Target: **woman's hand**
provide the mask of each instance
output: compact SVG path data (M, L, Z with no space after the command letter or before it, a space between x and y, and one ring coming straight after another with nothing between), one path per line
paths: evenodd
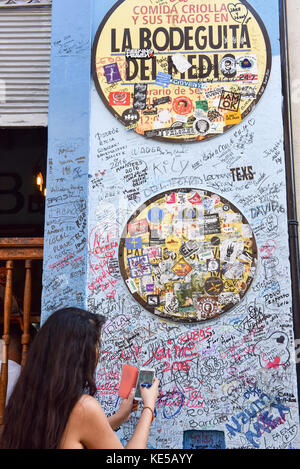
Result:
M133 388L130 393L127 399L122 399L121 405L116 413L116 417L117 415L120 422L119 426L120 425L125 422L129 420L131 413L139 409L139 402L134 400L135 389Z
M149 387L145 387L141 386L141 394L143 402L145 407L150 407L153 411L154 413L154 410L158 396L158 388L160 381L156 378L154 378L153 384Z

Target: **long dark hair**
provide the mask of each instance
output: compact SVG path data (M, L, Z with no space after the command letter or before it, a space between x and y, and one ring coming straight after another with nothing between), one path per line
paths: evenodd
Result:
M80 397L84 394L96 395L95 371L98 356L97 347L100 343L101 326L105 321L104 317L78 308L65 308L53 313L45 322L31 344L26 362L5 410L3 431L0 443L0 449L55 449L59 448L62 436L72 409Z

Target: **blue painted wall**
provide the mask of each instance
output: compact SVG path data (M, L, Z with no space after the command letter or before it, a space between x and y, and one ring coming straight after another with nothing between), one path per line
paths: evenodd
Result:
M49 130L45 232L45 246L43 284L42 321L46 319L51 312L63 306L70 305L84 306L85 302L87 247L88 170L89 154L91 36L92 0L54 0L53 3L51 68L50 79Z

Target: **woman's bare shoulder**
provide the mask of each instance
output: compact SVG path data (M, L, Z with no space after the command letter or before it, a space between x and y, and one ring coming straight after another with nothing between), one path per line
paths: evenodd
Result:
M85 394L80 397L80 398L75 405L72 411L73 416L81 419L85 416L94 416L96 411L97 414L98 413L104 414L103 410L101 406L95 398L89 395Z
M73 408L71 413L62 439L61 446L63 448L81 448L85 446L84 441L89 433L91 428L102 428L106 421L106 417L102 408L95 398L89 395L82 395Z

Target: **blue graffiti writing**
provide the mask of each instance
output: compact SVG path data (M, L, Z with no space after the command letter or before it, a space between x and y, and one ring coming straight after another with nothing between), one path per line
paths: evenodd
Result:
M264 399L271 401L271 399L268 395L261 392L261 390L257 389L255 385L251 390L252 395L259 394L260 398L250 404L250 409L246 409L235 417L232 417L233 426L226 423L226 427L232 436L234 436L238 433L242 433L242 425L249 423L253 423L253 430L248 430L245 434L247 439L255 448L259 448L259 443L253 438L259 439L264 432L270 433L274 429L285 422L285 414L289 412L291 409L282 403L279 398L274 399L277 402L271 402L270 407L278 411L279 417L275 418L270 413L269 415L270 409L259 414L266 406ZM250 395L249 389L245 394ZM256 418L255 422L252 421Z

